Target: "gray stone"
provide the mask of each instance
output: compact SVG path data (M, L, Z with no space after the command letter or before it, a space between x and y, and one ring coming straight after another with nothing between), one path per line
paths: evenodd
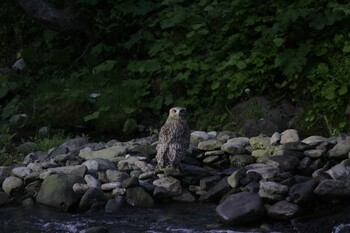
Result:
M261 161L265 159L270 155L268 151L263 149L259 149L252 151L251 156L255 158L256 160Z
M13 171L11 171L13 175L18 177L22 179L23 179L31 173L31 169L27 167L17 167L13 169L11 170Z
M213 172L201 167L193 165L186 164L182 164L182 167L184 175L191 176L205 177L210 176L215 174Z
M50 168L47 170L48 172L53 174L62 173L68 175L72 175L84 177L85 173L86 175L87 170L86 166L82 165L78 165L74 166L70 166L62 167Z
M260 184L260 188L258 193L260 197L266 199L274 201L279 201L284 199L287 195L289 189L288 186L280 184L275 182L269 181L261 181Z
M194 131L193 133L192 131L190 138L190 142L195 145L196 145L200 144L198 143L202 141L208 140L210 139L210 135L207 133L203 131Z
M296 184L291 187L289 191L289 195L292 201L297 204L307 204L308 202L313 200L314 195L314 191L316 187L318 184L315 180L311 179L310 180L305 182Z
M25 198L22 202L22 206L25 208L31 208L35 206L35 203L33 199L29 197L30 198Z
M249 155L230 155L229 157L231 165L234 167L240 168L245 167L245 166L250 164L255 163L256 159L253 156Z
M146 172L144 173L143 173L138 177L140 181L141 180L145 180L150 179L154 177L154 172Z
M350 180L350 165L347 166L343 163L340 163L334 166L326 172L334 179L337 180ZM342 161L344 162L346 160Z
M113 182L109 183L106 183L101 185L101 189L104 191L110 191L117 188L121 188L122 186L121 182Z
M227 153L235 155L243 154L245 151L244 146L240 144L226 143L222 145L221 150Z
M344 159L348 157L348 153L350 152L350 137L347 137L344 139L340 137L337 140L337 144L331 149L329 150L327 154L329 158L340 159Z
M251 137L249 140L250 145L255 149L266 149L270 144L270 138L265 136L258 136L256 137Z
M220 199L224 194L230 190L230 186L227 181L228 177L225 177L214 186L200 196L199 200L203 201L204 200L212 200L214 201Z
M89 186L87 184L83 183L75 183L72 188L74 189L72 190L76 193L80 194L84 194L89 188Z
M170 176L162 178L153 181L153 185L164 188L169 194L169 196L176 196L181 194L182 192L181 182L178 180Z
M315 170L312 174L312 178L313 178L318 181L326 180L328 179L332 179L332 177L325 171L326 170L322 168L320 169Z
M126 189L132 187L138 186L139 184L138 179L134 177L130 177L125 179L122 181L122 187Z
M247 137L233 137L235 138L231 138L227 140L227 143L238 144L243 146L244 147L249 145L249 138Z
M43 161L48 157L48 154L46 152L40 151L36 151L38 152L33 152L28 154L24 159L23 163L28 165L28 164L33 162L36 161L42 162Z
M281 139L280 143L283 144L294 142L299 142L300 140L297 130L293 129L288 129L284 131L281 134Z
M271 205L266 205L267 213L269 216L275 219L285 220L289 220L296 217L297 215L301 213L301 207L294 203L290 203L290 202L283 200Z
M132 206L139 207L150 207L154 206L154 201L152 197L141 187L133 187L126 190L126 199L128 204Z
M209 164L219 160L220 158L219 156L213 155L211 156L209 156L203 159L203 163L205 164Z
M82 165L86 166L89 172L90 171L105 171L109 169L115 170L116 168L116 167L113 162L107 159L101 158L95 158L97 159L93 159L85 161Z
M221 180L221 177L219 176L210 176L208 177L202 178L199 183L200 188L203 190L207 190L214 186L216 184Z
M19 178L14 176L10 176L6 178L2 184L2 188L5 193L9 196L11 196L21 191L24 187L24 182Z
M172 197L172 201L173 200L181 202L192 202L196 201L196 198L189 192L187 191L178 196Z
M224 143L231 138L236 137L237 135L237 133L236 132L228 131L222 131L218 133L216 139L223 143Z
M107 200L107 199L104 193L101 189L97 188L89 188L82 197L79 204L79 209L84 210L89 210L93 203L98 202L106 202Z
M133 145L127 148L128 152L132 154L140 154L138 153L149 156L154 156L157 152L155 147L149 144L145 144L143 145Z
M272 178L281 172L279 168L269 166L265 164L251 164L246 166L247 173L251 172L255 172L260 174L261 175L263 179L267 179Z
M308 144L312 146L316 146L328 140L327 139L327 138L320 136L310 136L301 141L302 142Z
M208 141L203 141L199 142L198 147L198 149L206 151L211 151L216 150L221 148L222 144L220 141L214 140L206 140Z
M142 161L136 161L135 164L138 168L140 168L142 172L150 172L151 170L149 166L148 166L146 162Z
M96 151L92 151L90 148L86 148L80 151L79 156L87 160L101 158L107 159L113 161L114 161L119 158L117 157L122 157L126 155L127 151L127 147L125 146L113 146L108 148Z
M214 156L222 157L225 153L223 151L219 150L215 150L213 151L207 151L204 153L205 157Z
M227 223L231 225L243 225L253 223L263 218L266 211L262 200L256 193L240 192L242 193L233 194L226 198L227 199L216 207L216 211L221 218Z
M70 154L59 154L55 156L54 161L57 163L63 163L67 161L71 156Z
M283 170L285 171L289 171L293 170L298 166L300 162L299 159L293 156L279 155L275 156L270 156L269 159L270 160L274 161L278 163L278 167Z
M119 171L128 172L129 172L135 169L135 168L139 168L135 165L136 163L136 162L140 161L138 156L128 156L127 158L120 161L119 161L117 166Z
M37 180L35 181L34 181L26 185L24 191L25 197L29 197L34 198L36 197L41 187L42 181Z
M274 146L279 144L281 139L281 135L277 132L276 132L271 136L270 140L270 144Z
M112 190L112 195L115 196L125 196L126 190L127 189L121 188L116 188Z
M126 172L122 172L115 170L108 169L106 172L107 178L109 182L121 182L125 179L129 177L129 176Z
M84 177L84 179L89 188L99 188L101 186L101 182L98 180L93 176L89 174L86 174Z
M238 188L240 185L240 181L246 174L246 170L243 168L236 170L233 174L229 176L227 182L228 180L228 184L232 187L230 188Z
M39 192L36 198L36 202L50 207L66 210L70 210L73 206L79 202L81 195L74 192L72 187L76 183L83 183L84 181L82 177L73 175L61 174L54 174L47 177L42 184Z
M304 151L304 154L309 157L312 158L321 158L325 153L325 151L320 149L310 149L312 150L308 150Z
M126 203L125 197L119 196L116 197L108 201L105 207L105 212L108 213L112 213L117 211L121 209Z
M324 198L349 198L350 194L350 180L324 180L320 182L320 183L316 188L314 192L317 195Z
M26 142L22 144L17 147L19 152L19 153L27 155L29 153L33 152L37 150L37 144L33 142Z

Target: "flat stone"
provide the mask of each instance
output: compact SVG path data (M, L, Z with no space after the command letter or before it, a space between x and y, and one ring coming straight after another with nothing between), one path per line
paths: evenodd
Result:
M223 221L229 224L234 226L250 224L251 223L255 223L264 217L266 211L262 200L256 193L244 192L232 194L224 201L216 207L216 211Z
M208 164L212 163L220 159L220 157L216 155L211 155L213 156L209 156L203 159L203 163Z
M84 177L84 179L89 188L99 188L101 186L101 182L98 180L93 176L89 174L86 174Z
M179 195L183 192L182 191L181 182L178 180L172 177L165 177L153 181L153 185L164 188L164 189L172 195L174 196Z
M304 151L304 154L309 157L312 158L321 158L325 153L325 151L320 149L311 149L313 150L308 150Z
M224 194L230 190L230 186L227 181L228 177L225 177L222 179L214 186L200 196L199 200L217 200L221 198Z
M333 148L328 151L327 155L329 158L340 159L344 159L348 157L348 153L350 152L350 137L346 137L345 139L339 138L337 139L337 143Z
M281 139L281 135L277 132L276 132L271 136L270 140L270 144L274 146L279 144Z
M110 191L117 188L121 188L122 186L121 182L113 182L109 183L106 183L101 185L101 189L104 191Z
M82 165L77 165L75 166L69 166L63 167L49 168L47 171L50 173L56 173L54 174L62 173L68 175L74 175L84 177L85 173L86 175L87 170L86 166Z
M154 177L154 172L147 172L143 173L138 177L140 181L141 180L146 180Z
M172 197L172 200L182 202L192 202L196 201L196 199L191 193L187 191L188 192L185 192L178 196Z
M87 168L90 172L99 171L105 171L109 169L114 170L116 169L116 167L113 162L107 159L101 158L95 158L97 159L92 159L85 161L82 165L86 166Z
M203 141L199 142L198 147L198 149L206 151L211 151L216 150L221 148L222 144L220 141L214 140L206 140L208 141Z
M230 155L229 158L230 162L233 167L240 168L244 167L248 165L256 162L256 160L253 156L249 155Z
M128 204L132 206L139 207L150 207L154 206L154 201L152 197L141 187L133 187L126 190L126 199Z
M294 203L289 202L284 200L282 200L278 202L270 206L271 205L266 205L267 213L269 216L275 219L285 220L289 220L294 218L299 214L302 212L301 207Z
M31 169L27 167L18 167L11 170L12 174L22 179L23 179L31 173Z
M310 136L306 138L301 141L302 142L308 144L312 146L316 146L328 140L327 139L327 138L320 136Z
M249 145L250 144L249 139L248 137L233 137L235 138L231 138L227 140L227 143L238 144L243 146L244 147Z
M223 151L219 150L215 150L211 151L207 151L204 153L205 157L213 156L217 156L222 157L225 153Z
M234 155L244 154L245 150L243 146L244 145L233 143L226 143L222 145L221 150L227 153Z
M268 137L262 136L259 136L255 137L251 137L249 140L250 145L255 149L266 149L270 144L270 138Z
M209 140L211 138L209 134L203 131L195 131L191 133L190 140L191 144L197 145L200 144L198 143L202 141Z
M129 176L126 172L122 172L115 170L108 169L106 172L107 178L109 182L121 182L125 179L129 177Z
M319 196L325 198L349 198L350 194L350 180L322 180L315 190L314 193Z
M343 162L338 164L334 166L326 172L334 179L337 180L350 180L350 165L347 165L343 163L345 160Z
M279 201L284 199L287 195L289 189L288 186L280 184L275 182L269 181L261 181L260 184L260 188L258 193L261 198L263 198L274 201Z
M284 131L281 134L281 139L280 143L283 144L294 142L299 142L300 140L297 130L293 129L288 129Z
M107 159L112 161L118 157L122 157L126 155L127 151L127 147L125 146L113 146L108 148L96 151L92 151L90 148L86 148L80 151L79 156L87 160L99 158L102 158Z

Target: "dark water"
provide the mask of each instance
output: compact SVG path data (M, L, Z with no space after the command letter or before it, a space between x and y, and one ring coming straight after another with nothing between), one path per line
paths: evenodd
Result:
M108 214L103 212L87 213L68 213L60 212L40 207L32 209L16 208L0 208L0 233L27 233L31 232L68 233L84 233L87 228L94 227L104 226L112 232L140 233L138 232L155 233L165 232L180 233L226 233L249 232L292 232L291 229L283 228L280 226L264 231L259 228L233 228L221 224L215 210L215 206L210 204L183 204L181 203L162 206L149 209L144 209L128 208L116 213Z

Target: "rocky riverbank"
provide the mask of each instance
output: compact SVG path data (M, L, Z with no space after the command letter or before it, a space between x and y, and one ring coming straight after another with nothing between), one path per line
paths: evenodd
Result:
M60 146L49 151L37 151L28 153L23 162L9 167L0 167L0 180L2 188L0 192L0 206L20 204L28 208L37 204L68 211L90 211L103 210L108 213L115 212L127 205L144 208L163 204L170 201L187 202L217 202L216 212L222 221L233 226L262 223L266 220L290 221L298 232L307 232L307 219L301 217L323 212L327 213L348 205L350 194L350 137L327 138L315 135L301 140L296 130L290 129L280 133L276 133L271 136L240 137L233 132L209 132L195 131L191 133L191 144L181 170L170 168L161 173L154 173L157 137L150 137L124 142L113 140L106 143L92 143L82 138L70 140ZM319 232L331 232L335 226L350 223L350 217L340 217L324 225ZM20 146L23 151L35 148L34 143L26 143ZM345 211L350 212L348 207Z

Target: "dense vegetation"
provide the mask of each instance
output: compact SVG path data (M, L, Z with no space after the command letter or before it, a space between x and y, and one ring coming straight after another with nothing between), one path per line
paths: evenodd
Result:
M186 106L191 114L190 118L192 129L218 129L232 120L228 109L245 96L244 89L249 88L252 95L267 95L276 101L284 97L305 108L304 115L298 126L308 130L349 131L349 126L344 112L349 101L350 49L350 30L349 25L350 5L347 1L325 0L282 1L224 0L217 1L153 0L48 0L53 6L75 15L89 24L94 30L93 39L50 29L29 18L17 3L9 0L3 0L0 4L0 38L1 48L0 67L12 66L18 52L30 68L24 72L0 74L0 115L2 120L7 121L17 113L24 118L22 126L34 129L46 125L56 128L71 126L86 126L102 132L123 130L127 133L137 123L155 127L165 116L169 107L176 105Z

